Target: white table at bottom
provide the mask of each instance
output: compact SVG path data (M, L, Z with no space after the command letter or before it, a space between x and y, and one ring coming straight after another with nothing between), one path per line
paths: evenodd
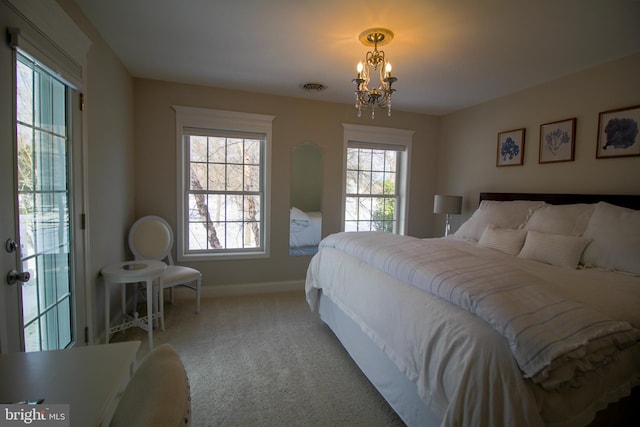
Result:
M0 402L6 403L44 399L43 405L50 404L68 404L71 427L86 427L107 425L116 407L119 395L125 388L134 371L137 352L140 346L140 340L119 343L105 344L58 350L36 352L0 354Z

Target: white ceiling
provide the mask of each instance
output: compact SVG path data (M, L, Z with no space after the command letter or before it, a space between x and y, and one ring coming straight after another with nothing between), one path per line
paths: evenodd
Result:
M442 115L626 56L640 51L640 0L361 0L75 0L133 76L343 103L353 103L355 67L369 49L357 40L363 30L374 27L386 27L395 33L394 41L382 47L393 66L394 75L398 78L393 103L394 110ZM305 82L319 82L328 86L324 92L306 93L301 87Z

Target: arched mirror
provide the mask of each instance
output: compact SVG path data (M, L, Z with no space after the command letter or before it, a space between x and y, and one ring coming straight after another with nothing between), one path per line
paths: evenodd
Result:
M305 142L292 147L290 229L290 245L289 254L295 256L313 255L317 252L322 230L322 197L323 175L323 153L320 147L310 142Z

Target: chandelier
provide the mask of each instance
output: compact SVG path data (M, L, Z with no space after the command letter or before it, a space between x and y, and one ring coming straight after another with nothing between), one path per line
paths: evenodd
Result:
M358 111L358 117L360 117L363 109L370 108L372 120L375 116L375 107L387 110L389 116L391 116L391 96L396 90L392 88L392 84L396 82L397 78L391 76L392 67L388 60L386 60L384 51L378 51L378 45L383 45L390 42L393 38L393 34L390 30L383 28L374 28L363 31L359 36L359 40L366 46L373 46L375 50L367 52L364 63L359 61L357 68L357 77L352 81L356 86L355 94L356 98L355 106ZM373 76L374 82L371 81Z

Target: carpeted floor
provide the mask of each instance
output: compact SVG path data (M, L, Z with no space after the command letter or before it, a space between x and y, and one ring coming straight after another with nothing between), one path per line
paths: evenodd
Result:
M193 294L183 294L191 299L176 299L176 304L165 306L165 331L154 331L154 344L171 343L181 356L189 377L192 399L192 423L193 427L208 426L405 426L400 419L360 371L333 334L308 308L302 291L260 295L203 299L200 314L194 314ZM143 340L138 357L142 358L148 351L145 332L136 327L114 335L111 341Z

